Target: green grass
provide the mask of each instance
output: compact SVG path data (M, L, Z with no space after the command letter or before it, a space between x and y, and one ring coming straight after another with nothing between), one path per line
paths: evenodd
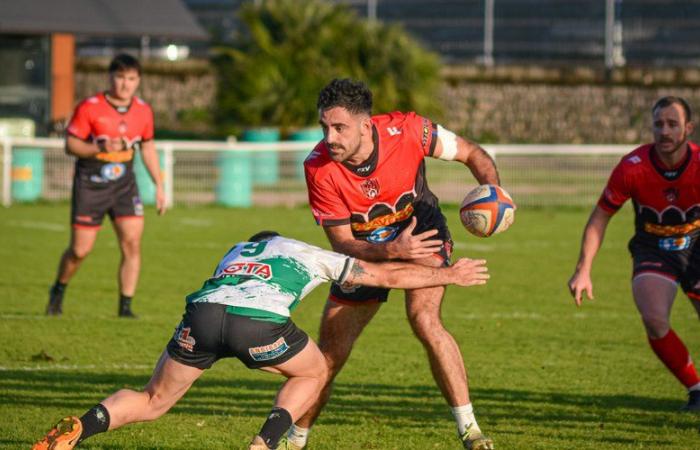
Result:
M588 210L518 210L516 225L505 234L486 239L472 238L458 227L455 208L445 210L453 226L457 254L488 258L492 278L488 286L449 290L443 308L444 321L460 345L469 369L471 394L480 426L493 437L498 449L700 449L697 417L675 412L685 399L684 390L656 359L648 347L629 292L630 261L625 246L633 225L628 209L613 220L594 270L596 300L576 310L564 286L577 257L581 229ZM63 415L78 415L120 387L143 387L156 360L183 313L183 296L199 287L228 246L262 228L277 228L290 236L328 247L306 208L233 210L210 207L174 209L161 218L148 211L141 283L133 307L140 317L136 322L116 319L116 273L118 253L111 227L105 225L95 249L69 287L62 318L43 316L48 286L53 279L58 259L68 240L68 205L17 205L0 211L0 289L3 305L0 322L0 448L26 448ZM312 433L310 449L459 449L449 411L435 386L421 346L411 335L399 293L395 293L362 335L347 366L337 379L335 393ZM157 422L133 425L87 440L83 448L241 449L260 428L282 378L247 370L237 361L225 360L206 373L176 407ZM673 316L674 326L696 356L700 355L700 327L686 300L680 295ZM322 286L302 303L293 319L314 337L327 290Z

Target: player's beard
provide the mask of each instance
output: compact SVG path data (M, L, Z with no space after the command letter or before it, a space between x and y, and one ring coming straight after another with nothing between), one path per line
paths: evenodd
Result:
M677 141L673 139L668 139L660 138L658 142L655 145L657 152L670 155L675 153L683 147L685 146L687 138L687 133L684 129L683 133ZM674 145L670 151L660 151L660 145L665 143L671 143Z

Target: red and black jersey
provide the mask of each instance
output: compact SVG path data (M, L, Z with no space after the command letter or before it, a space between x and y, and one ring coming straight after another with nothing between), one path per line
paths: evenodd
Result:
M678 167L671 169L664 167L653 150L653 144L644 145L624 156L612 173L605 189L598 202L598 206L607 212L613 214L620 208L627 199L631 198L634 204L636 233L634 239L641 243L647 243L665 250L683 250L700 234L700 147L694 143L689 143L685 158Z
M127 149L119 152L101 153L89 158L78 158L76 162L76 176L88 177L93 182L104 183L116 180L131 172L134 153L134 145L154 138L154 125L152 108L138 97L134 97L129 105L125 107L118 107L109 102L103 92L82 101L77 107L67 129L69 134L86 141L96 142L100 140L117 139L122 139Z
M350 224L355 237L373 242L391 241L406 225L414 214L418 218L417 233L432 228L446 228L444 217L440 211L437 198L429 189L425 175L425 156L432 156L437 142L437 124L414 113L393 112L372 117L374 150L368 160L357 166L333 161L330 157L325 141L321 141L307 158L304 164L310 204L317 223L323 226Z

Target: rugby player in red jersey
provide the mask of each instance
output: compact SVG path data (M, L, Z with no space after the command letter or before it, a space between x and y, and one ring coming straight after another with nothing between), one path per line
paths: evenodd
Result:
M120 54L113 59L109 67L110 89L83 100L77 107L67 129L65 152L76 157L72 196L70 244L61 257L55 282L51 288L46 313L50 315L61 315L63 298L68 283L92 249L105 214L109 215L116 232L122 256L118 273L119 291L118 316L132 318L131 301L136 289L140 268L140 244L143 231L143 208L133 172L134 152L140 149L144 163L156 186L156 206L161 215L165 210L165 199L154 141L153 113L149 105L135 95L140 82L141 69L138 60L127 54Z
M686 347L670 326L670 313L679 285L700 315L700 247L697 243L700 231L700 147L688 140L695 126L691 120L691 109L683 98L669 96L659 99L652 109L654 143L641 146L623 157L612 173L605 189L592 213L584 230L580 255L575 271L568 285L577 306L581 306L584 291L589 300L593 298L591 271L593 260L603 240L605 231L610 219L629 198L633 200L635 215L635 233L628 246L633 259L632 293L653 351L680 382L688 389L689 399L683 410L700 412L700 379Z
M448 266L453 243L445 219L440 210L436 196L428 189L425 173L425 156L466 164L479 184L499 184L499 177L493 161L483 149L416 113L395 112L371 116L372 94L363 82L335 79L320 92L317 105L324 137L304 162L310 204L317 223L322 226L334 250L371 261L406 260L429 266ZM467 376L459 346L441 322L440 309L445 287L406 290L406 312L413 331L426 350L433 376L455 417L459 436L465 448L485 450L493 447L492 441L483 435L475 419L469 395ZM319 346L329 365L329 375L320 400L291 429L289 435L290 448L304 448L309 430L329 398L331 383L349 357L353 344L387 297L389 289L362 287L347 288L333 284L322 316Z

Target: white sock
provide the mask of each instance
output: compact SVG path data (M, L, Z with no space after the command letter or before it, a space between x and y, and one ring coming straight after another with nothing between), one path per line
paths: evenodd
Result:
M688 388L688 391L700 391L700 383L698 383Z
M294 444L300 447L304 447L306 444L308 439L308 435L310 431L310 428L303 428L293 424L290 428L287 435L289 441Z
M452 407L451 410L457 424L458 435L462 436L468 427L471 425L473 429L481 431L476 421L473 410L472 403L467 404L462 406Z

